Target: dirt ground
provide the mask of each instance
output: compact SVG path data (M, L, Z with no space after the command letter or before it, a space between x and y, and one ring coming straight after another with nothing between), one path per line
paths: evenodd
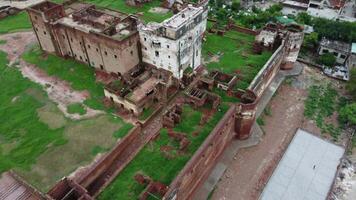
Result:
M262 191L264 186L268 180L292 138L299 127L316 134L320 135L320 129L311 121L304 118L304 101L307 97L307 88L313 84L326 84L323 82L335 82L332 84L338 84L337 81L327 80L320 73L318 70L305 66L302 74L297 77L292 79L292 83L283 83L280 87L275 95L269 103L271 114L263 116L265 124L262 128L264 132L264 135L261 142L254 147L243 149L237 153L233 161L228 168L218 184L212 196L211 200L252 200L257 199ZM340 87L340 85L335 85L335 87Z

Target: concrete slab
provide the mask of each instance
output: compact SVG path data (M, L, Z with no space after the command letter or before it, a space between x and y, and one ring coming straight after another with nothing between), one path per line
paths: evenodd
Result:
M272 199L277 200L287 199L291 200L310 199L326 199L333 182L337 168L344 153L345 149L311 134L303 130L299 129L293 139L278 165L263 191L260 197L260 200ZM299 151L299 146L303 147L306 151ZM289 174L286 177L285 174Z

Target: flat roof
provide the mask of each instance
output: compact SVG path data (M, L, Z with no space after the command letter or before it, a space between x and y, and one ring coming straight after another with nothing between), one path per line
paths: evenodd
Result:
M325 200L332 185L340 160L343 156L345 149L311 134L303 130L299 129L293 139L263 191L260 197L260 200L298 200L302 199L307 200Z
M354 53L356 53L356 43L352 43L352 48L351 52Z
M163 26L175 29L179 28L181 26L186 23L190 20L197 16L199 13L203 11L203 9L198 7L198 8L188 5L189 6L185 8L180 12L168 19L167 19L164 21L162 23Z
M150 77L150 78L146 80L143 84L140 85L133 91L131 96L129 96L129 100L130 99L135 102L139 102L140 101L147 96L146 94L153 90L159 81L158 79L154 77Z

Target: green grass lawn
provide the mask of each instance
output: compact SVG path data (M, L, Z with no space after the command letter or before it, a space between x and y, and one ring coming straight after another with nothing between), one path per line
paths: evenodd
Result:
M159 7L161 5L162 1L158 0L152 0L151 2L145 3L140 7L134 7L126 5L126 4L125 0L84 0L84 2L86 2L94 4L99 6L118 10L122 12L133 14L138 13L144 13L142 14L144 15L139 17L144 20L146 22L154 21L156 22L160 22L172 16L172 12L169 12L165 14L153 13L149 12L150 9L155 7Z
M203 55L205 60L209 60L209 56L208 53L211 53L215 55L220 55L219 62L211 62L207 64L208 70L219 70L226 73L231 74L237 73L242 76L242 80L237 83L241 89L245 89L254 78L259 71L270 57L272 54L271 52L265 51L260 55L253 54L252 50L252 46L254 41L254 36L233 31L227 31L224 36L219 36L215 34L207 34L206 41L203 45Z
M168 136L166 129L162 129L158 138L145 146L134 159L116 178L104 191L99 197L99 199L115 199L126 200L137 199L139 195L144 189L144 187L138 184L134 179L134 175L139 172L149 176L155 181L159 181L167 185L169 185L199 147L228 109L228 106L223 105L220 112L218 112L203 126L198 126L202 115L200 111L196 110L186 104L183 108L182 122L173 129L176 131L186 133L191 142L186 153L182 155L177 153L177 148L179 145ZM169 154L175 157L168 160L163 154L160 150L161 147L167 145L174 147L174 150ZM193 136L193 132L198 131L198 136Z
M1 123L0 130L0 172L3 172L16 166L17 167L23 169L29 169L39 155L45 151L49 145L54 145L54 146L65 143L66 141L63 135L63 129L58 129L52 130L44 123L39 122L36 110L44 105L44 103L35 99L34 97L27 92L30 89L41 90L40 86L22 77L21 73L14 68L7 67L6 53L0 52L0 80L1 84L0 91L0 119Z
M23 30L27 30L32 28L27 12L23 11L15 15L9 16L5 18L0 20L0 34L2 34L14 32Z
M150 107L145 109L144 109L140 116L139 115L139 120L144 121L142 120L146 120L149 116L150 117L154 111L154 109Z
M5 53L0 52L0 119L1 123L0 130L0 173L8 170L13 169L41 191L45 192L54 184L64 176L67 176L77 168L83 165L89 164L97 153L108 150L114 146L118 138L125 136L131 129L133 125L124 123L122 119L109 114L104 114L85 120L73 121L65 117L63 113L58 109L56 104L49 99L41 86L23 77L20 71L14 67L8 67Z
M71 103L68 107L67 105L67 109L68 113L74 114L76 113L82 115L86 114L86 110L81 103L76 103L72 104Z
M88 106L94 109L98 109L102 110L105 109L102 103L102 100L104 96L103 85L95 81L95 75L94 69L84 64L78 62L72 59L66 59L53 55L44 55L38 46L36 46L24 53L23 58L26 61L37 66L47 72L48 75L52 76L56 76L63 80L68 81L71 85L73 89L78 90L88 90L90 94L90 98L83 102Z

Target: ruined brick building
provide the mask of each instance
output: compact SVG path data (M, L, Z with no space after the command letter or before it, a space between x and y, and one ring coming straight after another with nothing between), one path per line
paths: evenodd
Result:
M206 29L207 13L207 0L202 6L188 6L177 14L161 23L155 23L143 24L134 16L82 3L75 3L65 6L49 2L44 2L32 7L28 11L36 35L42 49L46 52L75 59L97 69L111 74L118 79L105 86L104 90L105 96L117 105L137 115L156 104L165 104L174 89L178 90L186 71L195 71L201 64L201 47L203 35ZM238 78L234 75L224 74L218 71L213 71L191 83L185 92L189 103L199 106L210 103L215 110L220 102L220 96L213 93L212 88L218 87L235 96L239 96L241 102L229 105L230 107L184 167L169 185L148 184L148 192L158 190L162 199L171 200L180 200L191 199L195 190L207 177L220 156L233 139L247 139L251 133L251 128L255 121L257 106L264 92L277 74L282 69L291 69L297 58L303 39L303 28L297 25L283 26L269 25L257 33L255 47L259 50L265 48L274 52L245 91L233 91ZM136 144L143 145L158 135L148 134L144 125L137 125L129 134L120 140L114 148L98 161L77 179L64 178L48 192L49 199L94 199L130 161L132 153L140 151L139 147L129 145ZM180 121L181 107L175 106L162 113L165 127L171 127ZM145 176L136 176L137 181L146 182ZM183 137L181 148L186 147ZM192 75L188 79L195 79Z
M41 48L46 52L55 54L64 57L70 57L76 60L87 64L92 67L120 76L129 72L139 65L140 60L139 58L138 33L136 27L137 19L133 16L108 9L97 8L93 5L78 3L71 4L65 7L62 5L47 1L36 5L28 9L28 13L35 33Z

